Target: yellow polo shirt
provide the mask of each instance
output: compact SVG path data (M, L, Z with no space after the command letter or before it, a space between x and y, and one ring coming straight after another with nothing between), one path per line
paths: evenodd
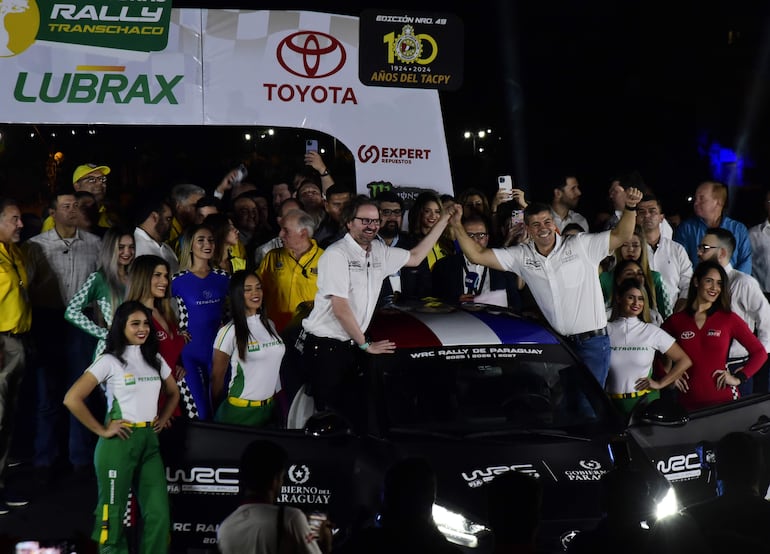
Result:
M273 320L278 331L282 331L292 318L297 307L302 302L314 300L317 291L318 261L324 250L318 246L315 240L311 238L312 248L296 261L290 254L286 247L270 250L262 260L256 272L262 282L263 290L263 301L268 317Z
M15 244L6 245L0 241L0 332L27 333L31 327L31 309L24 288L28 286L28 279L21 251Z

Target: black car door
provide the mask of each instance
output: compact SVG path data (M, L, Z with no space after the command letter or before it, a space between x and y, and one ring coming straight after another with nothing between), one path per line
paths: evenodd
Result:
M752 396L688 414L676 414L676 408L661 401L633 419L628 429L659 470L675 487L680 503L684 506L709 498L716 494L714 474L709 463L702 464L699 448L706 451L727 433L735 431L747 431L761 438L766 449L770 446L770 394Z

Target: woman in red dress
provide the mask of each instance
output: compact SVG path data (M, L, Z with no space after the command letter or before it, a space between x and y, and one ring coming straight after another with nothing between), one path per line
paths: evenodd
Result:
M181 363L181 352L189 337L187 333L179 331L177 318L171 304L169 265L163 258L153 255L144 255L136 258L130 274L130 284L126 300L137 300L143 304L152 311L152 322L158 342L158 349L161 356L172 369L175 378L182 388L186 386L182 382L186 373ZM178 406L173 416L181 416L181 410ZM165 399L162 394L160 401L162 407Z
M692 365L676 383L680 403L689 411L739 399L738 386L759 370L767 358L765 349L743 320L731 311L728 278L722 266L715 262L705 261L695 267L689 289L686 309L671 316L662 324L662 329L673 336L692 361ZM745 365L732 373L726 367L730 343L734 338L749 351L749 358Z

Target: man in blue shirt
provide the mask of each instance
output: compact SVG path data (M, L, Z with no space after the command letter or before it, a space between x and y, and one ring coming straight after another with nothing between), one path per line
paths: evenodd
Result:
M684 221L675 231L674 240L683 245L694 266L699 262L697 249L708 228L723 228L729 230L736 237L736 247L730 261L733 268L751 275L752 265L752 251L747 227L742 223L723 215L727 205L727 187L721 183L712 181L707 181L700 184L696 190L693 206L694 216Z

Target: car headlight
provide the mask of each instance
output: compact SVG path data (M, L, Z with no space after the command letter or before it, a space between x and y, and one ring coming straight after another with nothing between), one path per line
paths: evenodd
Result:
M445 536L448 541L461 546L469 548L477 548L479 541L478 539L480 535L490 530L483 525L468 519L460 513L454 512L438 504L434 504L432 510L433 519L439 531Z
M673 486L669 488L663 498L657 501L656 508L656 519L660 520L678 513L680 509L678 500Z

